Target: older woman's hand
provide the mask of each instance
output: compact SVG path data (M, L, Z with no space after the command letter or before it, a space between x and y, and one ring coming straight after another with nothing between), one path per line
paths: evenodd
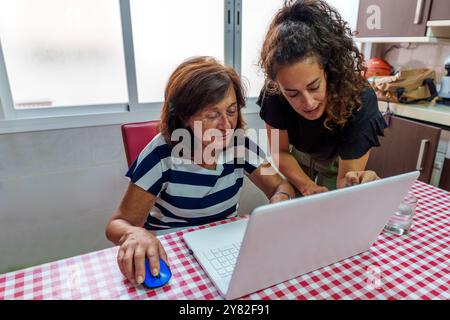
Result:
M117 261L121 272L132 284L142 284L145 278L145 257L149 259L150 270L154 276L158 275L160 270L159 259L160 257L168 266L168 261L166 253L159 240L150 232L143 228L133 227L130 231L124 234L120 240L120 247L118 252Z
M347 186L351 186L368 182L380 179L374 171L367 170L369 171L351 171L346 173L345 178L345 185Z
M277 192L271 197L269 202L272 203L280 202L284 201L289 200L292 198L290 194L283 192Z
M308 196L320 193L328 192L329 191L327 187L318 185L314 183L309 183L311 184L304 185L300 190L301 194L304 196Z

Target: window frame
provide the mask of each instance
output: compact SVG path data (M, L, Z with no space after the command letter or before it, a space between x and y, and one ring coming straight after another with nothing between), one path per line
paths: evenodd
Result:
M45 119L50 118L70 116L86 116L94 114L117 113L129 111L129 103L125 101L122 103L116 103L98 104L92 105L88 104L71 106L60 106L25 109L15 109L5 59L0 38L0 99L2 103L1 105L4 117L0 119L4 121L12 121L10 126L4 123L0 123L0 135L2 132L4 127L10 127L22 120L36 119L36 122L40 122L43 123L43 127L45 127ZM120 0L119 5L120 7L122 31L122 40L123 38L122 7L126 7L126 4L129 0L124 1ZM36 126L39 131L41 126L37 123ZM46 130L44 128L40 130Z
M138 102L138 92L131 17L130 0L118 0L120 8L120 18L125 65L128 101L123 103L115 103L105 104L34 108L26 110L19 110L15 109L8 77L7 70L0 38L0 134L22 132L94 126L110 125L159 119L161 102L143 103ZM240 74L241 42L242 0L224 0L224 55L225 63L235 68ZM258 112L255 108L246 108L243 113L251 113ZM236 23L239 19L238 26Z
M162 102L140 103L138 99L137 81L132 30L130 0L119 0L120 12L120 21L121 25L128 98L127 103L122 103L45 108L35 108L28 110L15 110L9 83L6 66L0 39L0 134L33 131L82 127L110 125L159 119ZM224 56L225 64L232 66L241 76L242 42L242 22L243 18L242 9L242 1L248 0L224 0ZM259 108L256 104L257 97L247 97L247 105L243 112L245 114L259 114ZM370 56L373 50L371 45L362 45L361 51Z

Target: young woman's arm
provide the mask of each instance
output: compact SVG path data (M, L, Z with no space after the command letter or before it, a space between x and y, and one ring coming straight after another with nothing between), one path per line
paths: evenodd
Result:
M359 184L379 179L378 175L373 171L364 171L370 154L370 149L365 155L358 159L350 160L345 160L339 159L339 166L336 187L341 188L352 185Z
M328 191L327 187L319 186L314 183L302 169L298 162L293 155L289 153L289 140L287 130L282 130L276 129L267 124L266 125L268 132L268 137L271 153L271 157L275 165L284 176L304 195L309 195ZM275 141L271 141L272 135L272 130L277 130L279 133L279 145L277 149Z
M105 231L107 238L115 244L120 245L117 260L120 270L131 283L138 284L142 283L145 278L145 258L149 258L150 267L153 275L159 275L159 256L168 264L167 256L163 247L155 235L143 228L145 222L149 212L156 201L156 197L132 183L130 183L126 192L118 208L109 221Z
M295 198L295 192L291 185L277 173L270 163L266 163L259 166L254 172L249 175L249 179L262 191L263 191L271 203L282 201Z

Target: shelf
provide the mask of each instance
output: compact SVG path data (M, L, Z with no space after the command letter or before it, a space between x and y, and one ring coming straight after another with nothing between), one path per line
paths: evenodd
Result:
M450 43L450 20L438 20L434 21L427 21L427 32L425 36L409 37L356 37L353 39L357 42L366 43L427 43Z
M427 23L427 27L450 27L450 20L437 20L433 21L428 21Z
M357 42L374 43L411 43L450 43L450 38L441 38L426 36L421 37L359 37L361 38L356 37L353 39Z

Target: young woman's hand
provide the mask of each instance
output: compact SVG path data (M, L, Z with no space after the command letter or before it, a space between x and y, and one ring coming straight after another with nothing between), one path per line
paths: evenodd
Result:
M159 273L160 268L159 257L168 265L167 255L159 240L151 232L139 227L132 227L129 232L126 232L121 238L119 243L120 247L118 252L117 261L121 272L132 284L141 284L145 278L145 258L148 257L151 272L156 277Z
M373 171L367 170L369 171L351 171L346 173L345 178L345 184L346 186L350 186L364 183L377 180L380 179L374 171Z
M304 185L300 190L303 196L307 196L311 195L325 192L329 191L328 188L324 187L325 186L320 186L314 183L309 183L311 184Z

